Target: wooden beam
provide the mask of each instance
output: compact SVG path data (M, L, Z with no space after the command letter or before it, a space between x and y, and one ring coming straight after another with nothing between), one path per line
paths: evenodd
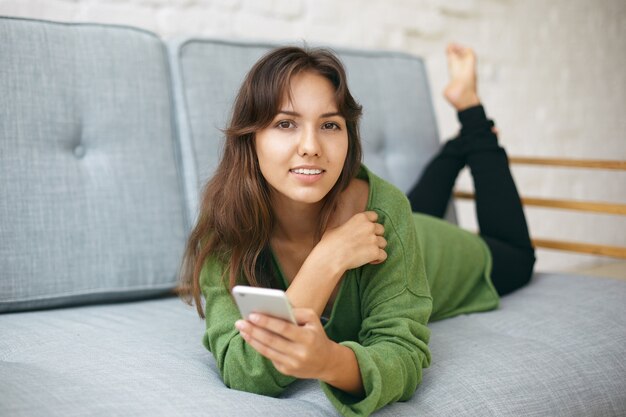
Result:
M570 210L575 210L587 212L595 212L607 214L622 215L626 215L626 204L597 202L590 202L571 200L548 199L529 197L521 197L522 204L530 206L534 206L565 209ZM472 193L464 191L454 191L454 197L462 199L474 199L475 195Z
M577 159L555 158L525 157L517 157L511 156L508 161L512 164L536 165L551 166L566 167L585 168L598 169L615 170L626 170L626 161L612 160L583 160Z
M611 257L622 259L626 259L626 247L592 244L576 242L561 241L536 238L531 240L536 247L559 250Z
M532 238L532 243L535 248L553 249L563 251L582 253L594 255L604 256L621 259L626 259L626 247L607 245L592 244L579 242L565 241L537 238ZM476 234L477 230L467 230Z

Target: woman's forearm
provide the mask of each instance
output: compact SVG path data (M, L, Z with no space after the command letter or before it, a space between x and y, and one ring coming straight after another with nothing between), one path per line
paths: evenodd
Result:
M300 308L311 308L317 313L318 317L321 316L332 293L345 271L339 262L331 261L332 257L325 257L316 246L307 258L291 283L287 291L287 294L292 306Z

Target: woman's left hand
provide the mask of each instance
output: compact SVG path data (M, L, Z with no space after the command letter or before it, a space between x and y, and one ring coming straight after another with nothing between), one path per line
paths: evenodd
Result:
M299 378L324 379L327 369L329 355L335 343L327 337L319 319L314 310L306 308L294 308L293 311L298 325L289 322L284 320L261 314L251 314L248 320L238 320L235 325L246 342L262 355L270 360L278 371L284 374Z

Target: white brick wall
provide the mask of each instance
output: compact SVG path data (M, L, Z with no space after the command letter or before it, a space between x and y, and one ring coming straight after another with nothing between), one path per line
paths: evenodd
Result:
M626 160L626 2L622 0L438 0L0 0L0 14L66 21L85 21L126 24L145 28L163 36L198 35L231 38L282 40L300 39L329 45L399 50L423 56L429 69L436 110L443 139L450 136L457 130L455 114L440 96L448 77L443 50L447 42L454 40L474 46L479 56L479 88L485 106L500 128L502 141L511 155L552 156ZM589 199L626 203L626 172L550 169L517 166L512 169L522 193L531 196ZM533 235L626 246L626 217L582 214L529 208L527 212ZM539 251L538 269L565 269L608 261L602 258ZM458 204L462 226L475 227L472 204L462 202ZM466 172L459 181L459 188L471 188L471 181Z

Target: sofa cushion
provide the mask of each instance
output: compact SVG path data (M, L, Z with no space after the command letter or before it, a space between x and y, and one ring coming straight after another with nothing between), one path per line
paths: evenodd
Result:
M222 382L212 356L200 343L205 326L193 309L174 297L158 300L1 315L0 323L0 415L38 417L77 415L103 416L120 415L145 416L338 416L315 380L298 381L278 399L227 389ZM615 416L626 415L626 303L626 282L579 276L537 274L529 286L503 298L499 310L461 316L430 324L432 364L424 373L423 382L410 401L396 403L382 409L375 415L392 417L413 416Z
M374 172L406 192L413 185L427 162L439 147L437 129L424 64L420 58L400 53L336 49L346 67L351 92L364 108L361 130L365 164ZM168 46L172 69L178 122L186 177L188 203L191 219L195 218L198 204L198 191L214 171L218 164L223 136L222 131L227 125L235 95L247 72L262 55L277 45L271 44L188 38L169 41ZM450 207L447 219L454 221L454 210Z
M96 300L115 300L143 297L167 291L174 286L186 231L181 177L177 171L175 142L167 58L161 41L150 33L132 28L86 24L67 24L0 17L0 92L0 231L0 312L65 305Z

